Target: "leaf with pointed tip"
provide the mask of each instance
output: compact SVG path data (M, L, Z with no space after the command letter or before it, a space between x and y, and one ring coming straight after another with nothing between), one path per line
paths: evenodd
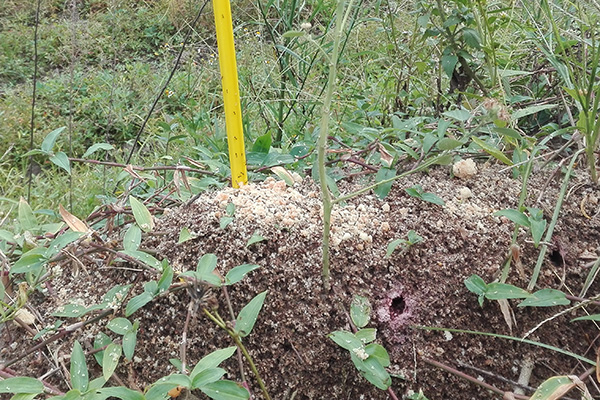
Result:
M137 224L145 232L149 232L153 230L154 226L154 221L152 215L144 204L133 196L129 196L129 199L132 211Z
M85 355L81 346L79 342L75 340L73 347L71 355L70 374L70 379L72 387L77 390L81 392L85 392L88 388L89 380L88 369L86 364Z
M241 337L245 337L249 335L253 328L263 304L268 291L264 291L253 298L240 312L237 317L234 329Z

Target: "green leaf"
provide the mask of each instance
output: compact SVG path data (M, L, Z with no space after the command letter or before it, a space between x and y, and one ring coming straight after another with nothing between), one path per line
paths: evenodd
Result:
M291 30L282 34L282 37L288 39L290 39L304 36L307 33L304 31Z
M396 175L396 170L392 168L387 168L383 167L378 170L375 179L375 184L385 180L392 178ZM391 189L393 182L388 182L379 185L373 190L376 195L381 199L385 198L389 193Z
M524 109L522 109L515 111L511 116L512 121L516 121L526 116L537 113L544 110L551 109L557 107L557 104L544 104L540 105L536 105L528 107Z
M47 261L46 253L47 249L43 247L37 247L30 250L26 253L21 256L17 262L12 266L10 271L11 275L13 274L26 273L30 272L35 271L41 268Z
M555 376L550 378L545 381L537 388L535 392L530 398L530 400L555 400L561 398L569 391L576 386L572 379L568 376Z
M71 384L73 388L82 392L87 391L88 387L89 380L88 371L85 358L85 355L81 346L79 342L75 340L73 347L71 355L70 374L70 378Z
M49 157L49 161L50 161L54 164L63 169L69 174L71 173L70 164L68 157L64 152L61 151Z
M355 337L360 340L363 344L367 344L372 342L376 339L376 335L377 331L375 328L362 328L364 329L360 329L356 332Z
M48 246L48 250L46 252L46 257L50 258L57 254L65 247L85 235L85 233L79 232L75 232L70 230L60 235L50 242Z
M96 336L94 340L94 349L99 349L110 344L112 342L109 336L102 332L101 332L96 335ZM103 359L104 351L105 350L94 353L94 356L98 364L102 366L103 364Z
M154 226L154 221L152 215L144 204L133 196L129 196L129 199L132 211L137 224L145 232L149 232L153 230Z
M361 340L356 337L355 335L350 332L346 331L335 331L327 336L331 339L342 348L352 352L353 350L363 348L363 344Z
M95 152L99 150L113 150L114 146L110 144L106 143L96 143L89 147L83 155L82 158L85 158L89 156Z
M377 358L373 357L369 357L365 360L360 359L354 352L351 352L351 358L357 369L359 370L360 374L372 384L382 390L387 390L391 385L391 378L389 374L379 362Z
M191 373L190 372L190 377L192 380L201 372L212 368L216 368L220 363L229 358L234 354L237 348L236 346L232 346L226 348L217 350L207 355L200 360L193 369Z
M166 376L161 382L176 384L178 386L182 386L186 388L190 388L191 386L192 380L187 375L181 374L173 374Z
M180 244L192 239L194 239L194 237L186 227L185 227L180 230L179 238L177 244Z
M424 238L419 235L413 230L409 230L409 231L407 234L407 240L408 242L411 246L422 242L423 240L424 242Z
M487 285L487 290L484 296L490 300L511 299L522 298L526 298L530 296L530 293L525 290L509 284L495 282Z
M59 306L55 312L50 315L58 317L74 318L78 318L86 314L88 310L86 306L75 304L67 304L69 305Z
M407 240L403 239L395 239L388 244L385 257L388 258L391 256L391 255L396 249L400 244L405 244Z
M174 388L179 385L172 383L159 383L162 379L156 383L151 386L145 394L145 400L164 400L169 397L167 394L170 390Z
M360 295L354 295L350 308L350 315L352 320L356 327L360 329L367 325L370 319L370 314L372 309L368 298Z
M157 292L154 292L159 294L165 292L170 286L172 282L174 273L172 268L167 262L166 264L163 268L163 271L161 277L158 282L157 288Z
M236 283L240 281L250 272L256 269L260 268L260 266L255 264L244 264L235 267L230 270L226 275L225 280L225 285L231 285Z
M135 259L159 271L162 271L162 264L156 258L149 254L145 252L137 250L123 250L122 253Z
M246 245L246 247L248 247L256 243L266 240L266 238L260 235L255 232L252 236L248 241Z
M28 377L16 377L0 380L0 393L11 393L15 394L19 393L38 394L43 393L44 389L43 383L34 378Z
M123 341L122 343L124 356L129 360L132 360L137 340L137 328L127 332L123 337Z
M517 210L511 209L507 209L505 210L501 210L494 213L494 215L499 216L504 216L513 222L522 226L530 227L530 221L525 214Z
M438 141L437 146L439 150L444 151L448 151L463 146L462 142L458 140L450 138L442 138L442 139Z
M139 246L141 242L142 235L141 230L136 224L132 224L127 230L124 236L123 241L123 247L125 250L132 251L138 250Z
M212 274L217 264L217 256L211 253L203 255L198 262L196 270L197 273L202 276L209 274Z
M509 137L515 139L520 143L524 142L524 139L519 132L511 128L501 127L494 127L493 130L498 133L502 134L504 136Z
M127 319L122 317L117 317L108 322L107 328L113 332L119 335L124 335L131 330L133 326L131 322Z
M519 304L518 307L547 307L559 305L569 305L570 301L566 298L566 294L561 291L554 289L542 289L533 293Z
M384 368L390 366L390 358L388 353L386 349L382 345L375 343L371 343L365 347L365 352L371 357L375 358Z
M143 394L139 392L122 386L112 387L103 388L98 390L99 394L101 395L103 399L114 398L125 400L146 400Z
M462 31L462 35L464 40L467 45L471 47L476 49L480 49L481 47L481 41L477 31L471 28L463 28Z
M192 389L196 389L211 383L219 380L225 375L226 371L221 368L210 368L203 371L194 376L191 386Z
M469 278L465 279L464 283L468 290L478 295L479 296L484 296L487 290L487 285L483 279L477 275L473 273Z
M589 315L575 318L576 319L572 319L572 321L580 321L587 320L596 321L600 321L600 314L591 314L593 315Z
M146 291L134 297L128 301L125 312L126 317L128 317L144 306L148 303L154 298L153 294Z
M492 156L507 165L512 166L513 162L497 148L493 147L477 137L474 136L470 139L474 142L485 151Z
M441 61L442 67L444 71L449 78L452 78L453 73L458 62L458 57L455 55L449 54L451 55L443 55L441 59Z
M220 218L220 229L225 229L234 219L234 217L229 216L225 216Z
M251 150L252 152L263 153L269 153L272 141L271 135L272 134L268 133L266 134L258 137L255 141L253 145Z
M438 205L442 205L442 207L445 203L443 199L432 193L425 192L421 194L421 199L424 201L432 203Z
M114 343L110 343L104 351L103 362L102 367L103 373L103 377L107 382L114 372L117 366L122 353L122 349L120 345Z
M264 291L253 298L240 312L237 317L234 329L241 337L245 337L249 335L253 328L263 304L268 291Z
M473 116L469 111L463 108L455 110L453 110L444 112L443 115L460 122L465 122L472 118Z
M18 393L11 397L10 400L31 400L35 399L38 395L40 393Z
M238 384L234 382L226 380L222 380L206 385L200 388L201 391L212 399L217 400L245 400L249 399L250 395L248 391L244 388Z
M21 197L19 202L18 211L18 219L20 225L23 230L33 230L39 227L38 222L33 213L31 208L25 199Z
M52 150L59 135L65 130L66 126L64 126L54 130L47 135L46 136L43 141L41 146L41 150L45 153L48 154L52 153Z

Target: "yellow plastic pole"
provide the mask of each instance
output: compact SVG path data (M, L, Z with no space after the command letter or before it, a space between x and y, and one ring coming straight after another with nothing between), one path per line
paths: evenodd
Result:
M215 20L220 69L221 73L226 127L233 187L237 188L242 184L247 183L247 176L243 129L236 60L230 4L229 0L213 0L213 5Z

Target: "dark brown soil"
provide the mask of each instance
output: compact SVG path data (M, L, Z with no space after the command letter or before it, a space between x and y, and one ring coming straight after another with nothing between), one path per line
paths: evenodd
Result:
M517 206L522 184L498 166L479 165L480 173L467 180L451 178L447 168L439 168L398 181L384 200L366 194L336 208L333 225L331 291L324 291L321 284L321 226L318 190L308 180L287 189L282 182L268 181L260 185L205 194L192 204L167 211L141 246L156 251L157 259L167 258L177 272L194 269L202 254L216 253L221 275L238 264L255 263L262 267L228 290L236 313L257 294L268 289L268 295L253 332L243 340L254 359L273 399L388 399L390 394L373 387L357 373L347 353L326 336L337 329L351 330L346 311L356 293L368 297L374 308L369 326L377 329L379 342L389 350L392 364L388 370L394 375L392 388L398 398L421 389L429 399L494 399L503 397L431 364L430 360L442 363L506 391L513 391L526 359L534 363L529 386L534 387L553 375L582 375L590 366L571 357L521 342L472 334L428 330L424 327L472 330L522 337L545 319L549 319L527 337L595 360L597 328L590 322L569 322L574 317L584 315L582 309L555 316L566 307L519 308L510 300L517 326L508 328L497 302L486 301L480 308L476 295L467 290L463 280L476 273L488 283L498 278L510 246L515 224L492 213ZM582 171L571 182L538 283L539 288L556 288L577 296L588 274L590 261L597 259L600 239L599 191ZM166 374L177 372L168 359L180 357L180 344L190 298L184 289L148 304L130 318L141 321L135 360L117 370L124 385L141 389ZM58 306L77 300L90 305L116 284L135 283L134 294L140 293L143 282L157 277L122 263L108 267L100 260L81 269L69 263L53 269L52 290L31 300L40 322L33 330L54 322L50 315ZM67 369L71 338L56 341L11 367L14 373L40 376L56 368L46 379L65 391L63 365ZM200 312L188 329L187 359L190 366L213 350L233 345L231 339ZM527 205L544 209L545 218L550 221L557 199L559 182L548 173L536 173L530 184ZM538 254L524 228L518 237L524 274L512 269L507 283L526 288ZM11 325L4 329L0 363L17 356L36 343L22 329ZM385 257L389 241L405 237L413 229L425 241ZM445 200L443 207L408 196L404 189L417 184ZM76 334L79 341L90 347L96 332L105 330L106 319ZM234 221L223 230L218 225L230 201L237 205ZM229 379L241 381L235 357L225 363ZM220 316L230 315L222 292L216 291ZM255 398L263 398L247 367L247 379ZM195 238L177 245L181 229L186 227ZM246 246L254 233L266 240ZM587 382L592 395L600 396L595 384ZM599 287L595 282L587 296L597 295ZM587 312L594 313L597 307L587 306Z

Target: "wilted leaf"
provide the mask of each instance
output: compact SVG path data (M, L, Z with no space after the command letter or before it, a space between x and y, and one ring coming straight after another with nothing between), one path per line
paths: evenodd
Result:
M70 229L76 232L85 233L89 231L89 227L85 223L75 216L69 212L61 205L59 205L59 212L61 216Z

